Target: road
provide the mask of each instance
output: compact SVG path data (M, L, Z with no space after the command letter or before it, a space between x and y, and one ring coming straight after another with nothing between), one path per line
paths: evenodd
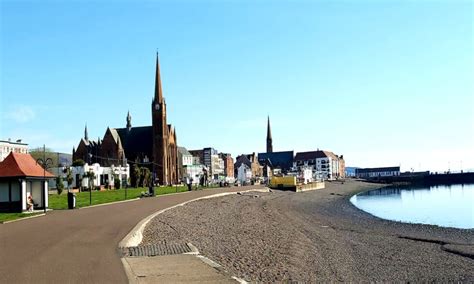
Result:
M195 198L223 192L233 192L250 189L252 187L235 187L233 188L204 190L142 199L134 201L74 210L61 210L48 212L46 216L5 224L0 224L0 283L128 283L117 249L118 244L139 221L157 211Z

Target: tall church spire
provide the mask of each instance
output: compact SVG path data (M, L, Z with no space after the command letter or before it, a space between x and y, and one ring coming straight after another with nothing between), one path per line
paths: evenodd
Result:
M159 57L157 52L156 62L155 87L155 94L154 99L155 103L161 103L163 99L162 88L160 72Z
M87 123L85 126L84 134L84 138L87 142L88 140L88 136Z
M127 116L126 120L127 122L126 127L129 131L130 130L132 126L131 123L131 116L129 112L129 110Z
M268 117L267 126L267 139L266 143L267 153L271 153L273 152L272 139L270 123L269 115Z

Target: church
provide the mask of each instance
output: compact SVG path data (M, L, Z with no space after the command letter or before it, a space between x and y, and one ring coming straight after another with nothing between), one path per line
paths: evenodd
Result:
M162 185L169 185L179 183L178 169L177 138L175 129L171 124L167 124L166 113L166 103L163 94L161 81L159 59L157 54L156 62L155 85L154 97L151 104L152 126L146 126L132 127L131 117L130 113L127 114L126 121L126 127L122 128L112 128L108 127L102 140L99 138L97 141L89 140L86 125L84 136L79 143L77 149L73 149L73 160L81 159L90 164L94 163L98 163L102 166L121 165L128 163L133 167L135 163L140 167L144 166L149 168L156 182Z

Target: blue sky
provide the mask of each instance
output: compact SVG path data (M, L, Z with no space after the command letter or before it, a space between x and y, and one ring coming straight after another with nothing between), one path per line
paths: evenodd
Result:
M1 5L1 38L0 139L22 139L33 147L44 144L58 151L70 152L77 145L87 122L90 138L103 137L107 127L124 127L127 110L131 113L133 126L150 125L156 50L159 50L163 86L168 108L168 121L176 127L179 144L190 149L212 146L221 151L234 154L265 151L266 115L271 117L274 150L306 151L320 148L344 155L348 166L380 166L401 165L403 169L456 170L474 168L473 5L470 1L149 1L16 1L2 0Z

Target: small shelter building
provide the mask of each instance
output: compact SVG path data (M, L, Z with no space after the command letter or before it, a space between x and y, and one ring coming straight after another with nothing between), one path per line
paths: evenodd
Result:
M56 177L49 172L44 170L34 159L30 154L15 153L11 152L0 164L0 212L21 212L27 210L27 201L29 196L33 198L34 209L42 209L48 206L48 179Z

